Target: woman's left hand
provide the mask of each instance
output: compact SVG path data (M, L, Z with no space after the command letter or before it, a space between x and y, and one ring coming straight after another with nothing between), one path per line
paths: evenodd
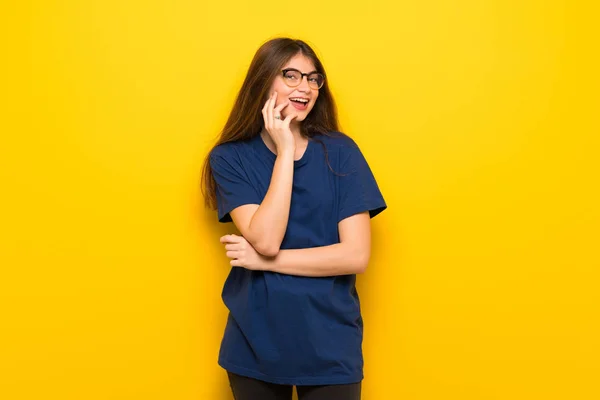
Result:
M225 244L226 254L231 260L230 263L233 266L242 267L251 270L266 270L268 259L256 251L253 247L243 236L240 236L233 234L221 236L220 242Z

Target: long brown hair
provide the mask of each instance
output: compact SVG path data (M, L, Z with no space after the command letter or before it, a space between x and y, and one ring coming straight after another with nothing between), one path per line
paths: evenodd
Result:
M329 87L326 73L322 64L311 47L305 41L288 38L276 38L266 42L257 50L250 65L244 81L225 125L216 143L208 154L203 165L201 186L206 206L217 209L216 192L216 185L210 164L210 154L215 147L221 144L234 141L250 139L261 133L264 123L261 111L269 95L269 90L274 80L288 61L297 54L301 54L311 60L317 71L325 76L324 84L319 90L319 95L312 110L301 124L301 134L309 139L318 134L328 135L339 130L336 106Z

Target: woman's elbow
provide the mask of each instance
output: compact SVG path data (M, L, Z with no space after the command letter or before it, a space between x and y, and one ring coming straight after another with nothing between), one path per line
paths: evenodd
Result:
M367 264L359 264L361 265L357 265L356 268L355 274L363 274L365 273L367 268Z
M366 272L367 267L369 263L370 256L370 252L366 251L358 253L355 258L356 262L355 264L356 274L362 274Z

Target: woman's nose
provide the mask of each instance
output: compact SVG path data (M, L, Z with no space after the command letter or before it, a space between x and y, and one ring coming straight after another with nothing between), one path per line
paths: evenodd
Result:
M303 91L306 92L310 92L310 87L308 83L308 78L307 76L303 76L300 84L298 87L298 89Z

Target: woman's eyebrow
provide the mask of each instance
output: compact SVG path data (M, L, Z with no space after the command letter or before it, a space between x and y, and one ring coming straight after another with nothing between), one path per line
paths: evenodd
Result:
M291 70L295 70L299 72L303 72L299 70L299 69L291 67L287 67L289 68L282 68L284 69ZM317 69L306 73L308 75L314 73L318 73Z

